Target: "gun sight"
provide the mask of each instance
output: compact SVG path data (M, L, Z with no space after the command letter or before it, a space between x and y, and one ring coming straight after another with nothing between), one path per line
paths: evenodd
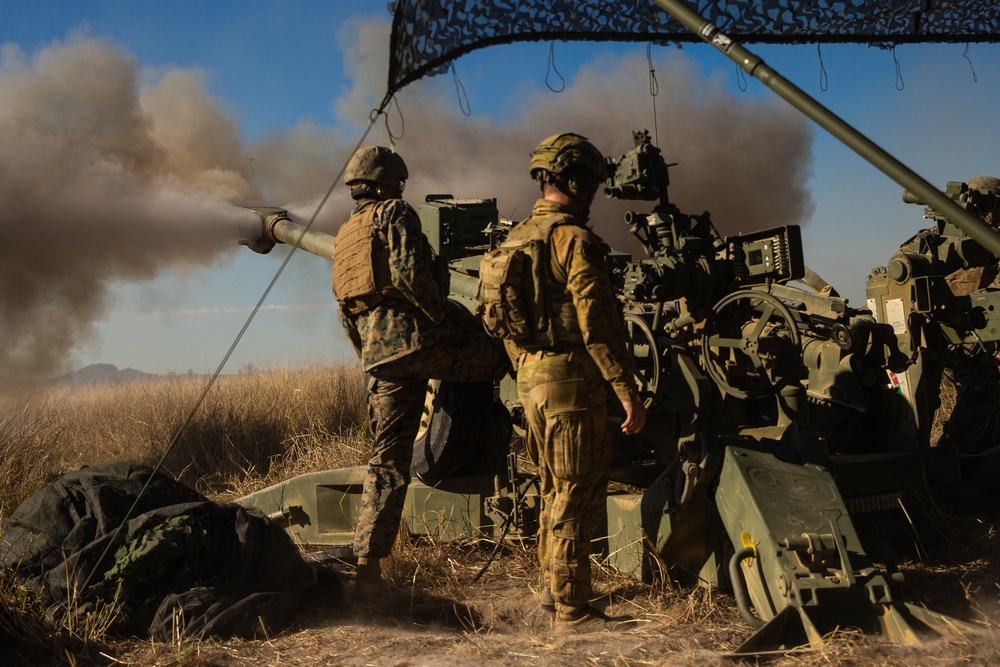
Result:
M616 160L607 158L607 169L609 176L605 183L605 194L609 197L623 200L666 201L669 182L668 165L664 160L659 149L652 144L647 130L633 131L634 147Z

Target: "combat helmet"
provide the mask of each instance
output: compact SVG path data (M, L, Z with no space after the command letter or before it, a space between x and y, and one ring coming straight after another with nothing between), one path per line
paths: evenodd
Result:
M376 183L384 185L399 186L408 179L408 171L402 158L389 148L381 146L368 146L360 149L352 156L345 170L344 179L345 184L349 186L355 185L363 182Z
M989 176L978 176L968 180L967 184L970 189L987 190L996 195L1000 195L1000 178Z
M989 223L995 225L1000 222L1000 178L989 176L978 176L968 180L967 185L970 190L986 191L993 196L993 201L985 204L980 211L980 215L987 219ZM990 196L986 195L987 202ZM990 207L991 202L995 205Z
M587 198L593 194L606 177L606 161L600 151L583 136L571 133L562 133L544 139L532 153L529 166L529 172L532 178L536 180L543 178L552 182L569 195L576 198Z

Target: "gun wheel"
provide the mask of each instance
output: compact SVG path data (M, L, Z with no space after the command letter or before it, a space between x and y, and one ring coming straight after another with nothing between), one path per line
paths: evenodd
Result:
M651 407L657 400L661 386L662 360L662 350L650 325L642 314L626 313L624 319L627 346L629 352L632 356L637 384L641 395L647 408Z
M508 410L493 398L493 382L458 382L429 380L423 414L414 444L410 475L423 479L439 479L458 472L466 474L495 474L505 469L506 457L512 434L512 422Z
M775 395L787 382L795 377L802 364L800 339L795 320L785 305L773 295L755 290L744 290L727 295L716 304L706 322L702 342L702 351L706 372L724 392L739 399L761 398Z

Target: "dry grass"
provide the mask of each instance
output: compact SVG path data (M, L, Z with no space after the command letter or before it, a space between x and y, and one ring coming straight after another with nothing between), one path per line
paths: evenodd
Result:
M354 368L287 369L220 377L164 459L163 470L205 494L215 495L230 489L235 495L248 485L258 485L309 469L355 465L367 459L357 441L366 421L365 388L362 373ZM24 389L0 395L0 450L5 478L17 480L0 490L0 514L8 513L18 502L66 470L107 462L127 460L153 465L162 458L206 386L205 377L177 376L130 384Z
M0 517L7 515L25 499L57 477L60 471L60 464L53 453L59 430L46 414L44 407L30 395L15 394L0 401L0 478L3 482L0 486Z
M507 545L478 581L473 581L494 546L490 542L438 543L403 536L385 568L391 588L375 605L346 604L335 607L320 599L310 601L291 630L265 641L191 641L157 644L107 636L100 617L54 625L15 582L0 581L0 664L53 665L151 665L155 667L202 667L230 665L574 665L730 665L717 652L735 649L750 634L728 594L669 582L643 586L595 560L595 588L615 613L632 615L644 621L634 632L565 636L553 631L551 619L538 609L535 553L532 545ZM355 368L280 369L220 378L165 461L166 470L212 498L229 500L304 472L363 464L368 448L363 376ZM22 390L0 395L0 516L8 515L20 502L67 470L114 460L157 462L204 388L204 378L177 377L126 386ZM981 634L906 648L849 632L836 632L822 650L770 658L772 665L985 665L1000 662L997 633L1000 604L997 571L1000 554L995 518L973 511L929 505L910 508L928 560L916 560L912 528L899 520L873 527L888 541L896 540L911 599L962 618L985 622Z
M166 456L167 449L206 387L206 378L179 376L125 385L22 387L0 393L0 518L8 515L23 501L68 470L113 461L134 461L154 466L162 457L164 470L203 493L219 499L231 499L307 470L357 465L366 460L364 437L367 417L364 380L360 370L353 368L288 369L220 377ZM0 582L0 650L14 645L21 654L72 662L86 659L87 654L101 651L113 609L106 608L90 615L66 614L57 617L33 605L32 598L14 582L6 579Z

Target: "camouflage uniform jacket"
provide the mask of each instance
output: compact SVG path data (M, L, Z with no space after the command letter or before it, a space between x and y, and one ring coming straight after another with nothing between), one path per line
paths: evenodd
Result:
M536 235L544 239L544 229L551 227L549 248L550 270L554 291L563 293L553 295L554 307L550 317L559 322L559 328L570 339L557 351L565 352L579 346L585 348L620 400L629 401L638 398L631 357L627 349L622 321L606 261L606 243L579 218L574 216L566 206L540 198L536 203L530 217L516 226L510 233L510 238L515 239ZM505 340L509 355L516 365L518 357L527 350ZM560 218L554 224L551 218Z
M435 280L432 249L422 231L418 215L408 203L399 199L385 201L361 200L345 225L373 225L378 240L387 245L390 281L402 298L384 297L369 309L352 316L341 310L341 320L366 372L384 363L398 359L424 347L427 336L446 317L448 303Z

